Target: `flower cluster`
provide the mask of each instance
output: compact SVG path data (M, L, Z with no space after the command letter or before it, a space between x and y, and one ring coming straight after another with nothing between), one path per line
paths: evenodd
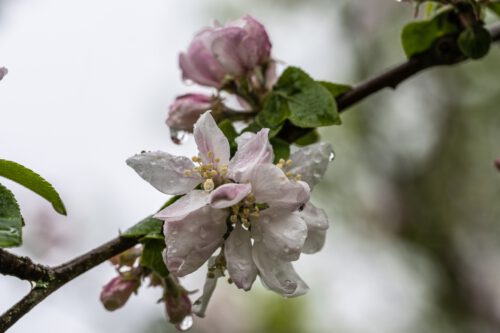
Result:
M223 26L218 23L213 27L208 27L199 32L189 46L187 52L180 54L179 61L183 78L201 85L216 88L218 93L214 96L202 94L188 94L177 97L175 101L170 106L166 122L172 131L183 131L192 132L193 125L202 113L208 110L213 110L216 119L220 119L228 108L223 104L218 92L223 89L233 92L240 89L239 85L249 86L254 91L262 91L272 85L275 81L274 66L271 57L271 43L267 33L263 26L250 16L247 15L236 21L230 22ZM246 102L242 101L246 107Z
M291 263L298 259L301 253L315 253L323 247L328 221L324 211L310 203L310 192L324 174L333 152L329 144L320 143L295 150L287 161L282 160L273 165L274 154L268 139L268 129L263 129L255 134L247 132L237 138L238 149L231 159L228 141L208 111L195 123L194 136L200 154L190 159L161 152L146 152L129 158L127 162L141 177L163 193L183 196L174 203L156 214L155 217L164 221L164 232L166 244L165 263L170 272L176 276L181 277L193 272L210 259L220 247L220 252L209 264L208 280L224 274L227 269L231 281L239 288L249 290L258 275L266 287L286 297L303 295L309 288L295 271ZM201 316L204 312L204 305L194 310ZM194 305L206 304L207 300L203 298ZM204 297L209 297L213 290L209 291Z

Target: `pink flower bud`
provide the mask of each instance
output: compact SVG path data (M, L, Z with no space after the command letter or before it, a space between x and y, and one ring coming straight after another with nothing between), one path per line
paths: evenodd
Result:
M166 310L169 320L173 324L178 324L182 322L187 315L188 317L191 313L191 305L192 307L191 301L185 291L183 291L177 296L167 294L165 297Z
M498 171L500 171L500 157L498 158L494 161L494 163Z
M7 76L8 71L7 68L3 67L0 67L0 79L1 81L6 74Z
M270 59L271 45L268 34L263 26L251 16L247 15L238 20L228 23L224 26L208 27L199 32L189 46L187 53L181 53L179 59L184 79L189 79L201 85L209 86L220 88L226 76L239 77L246 74Z
M135 292L139 286L139 281L136 279L126 279L120 275L114 278L107 284L103 288L100 295L100 299L104 306L108 311L113 311L124 306L127 301L133 292Z
M167 118L165 123L171 128L192 132L194 124L203 113L212 108L215 100L210 96L199 94L187 94L177 97L176 99L170 106Z

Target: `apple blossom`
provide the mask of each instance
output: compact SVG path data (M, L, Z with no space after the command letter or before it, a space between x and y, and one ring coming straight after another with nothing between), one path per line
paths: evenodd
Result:
M239 77L250 72L256 67L265 63L270 60L271 44L267 33L263 25L250 16L247 15L238 20L228 23L224 26L207 27L197 34L185 53L181 53L179 60L184 79L188 79L202 85L220 88L227 77Z
M171 128L177 130L182 130L192 132L194 124L203 113L211 109L216 101L212 96L191 93L180 96L178 96L174 102L170 105L166 123Z
M100 295L100 299L105 308L109 311L113 311L118 309L125 305L132 293L136 291L140 284L139 280L137 278L131 277L130 278L119 275L113 279L104 286Z

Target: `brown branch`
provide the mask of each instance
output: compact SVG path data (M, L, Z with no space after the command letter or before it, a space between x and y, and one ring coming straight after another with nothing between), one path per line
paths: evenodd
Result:
M20 257L4 250L0 248L0 274L16 276L20 279L31 281L44 280L49 280L52 278L51 269L45 266L33 263L31 259L27 257Z
M2 267L0 272L17 276L21 278L25 277L30 280L33 276L41 277L42 283L33 289L20 301L12 307L0 317L0 333L6 330L35 306L52 293L68 282L110 258L132 247L138 243L138 239L119 237L98 247L85 254L57 267L49 268L34 264L30 260L20 265L26 268L28 275L24 275ZM396 88L400 83L419 72L425 69L441 65L452 65L466 60L458 50L455 40L446 37L439 40L430 52L413 58L402 64L356 86L351 90L337 98L338 108L340 112L344 111L349 107L362 100L374 93L386 88ZM489 29L493 41L500 41L500 25ZM7 252L1 252L8 258ZM9 268L18 266L10 264ZM0 261L1 267L5 261ZM38 272L33 274L33 269Z

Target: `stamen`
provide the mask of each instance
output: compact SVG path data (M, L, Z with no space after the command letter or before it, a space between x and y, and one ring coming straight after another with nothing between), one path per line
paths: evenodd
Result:
M213 190L215 186L215 185L213 180L209 178L210 179L206 179L203 184L203 189L207 192L209 192Z
M193 171L186 169L188 170L184 170L184 176L188 177L191 176L192 172Z

